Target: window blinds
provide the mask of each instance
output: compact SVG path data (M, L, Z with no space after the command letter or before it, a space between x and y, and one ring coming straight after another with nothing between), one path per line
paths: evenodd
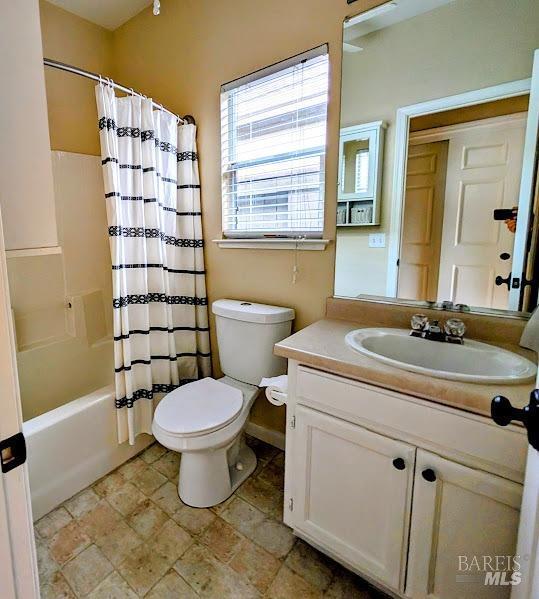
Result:
M321 237L323 233L326 126L328 87L328 62L327 45L277 64L225 85L221 89L222 196L223 232L226 237L300 236Z
M358 193L368 193L369 160L369 149L359 149L356 154L356 169L355 192Z

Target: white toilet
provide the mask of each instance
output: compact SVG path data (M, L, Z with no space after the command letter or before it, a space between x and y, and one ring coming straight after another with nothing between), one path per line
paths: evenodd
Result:
M213 302L212 309L215 316L221 368L225 376L218 380L209 377L178 388L165 396L155 410L152 428L155 438L168 449L182 453L179 480L179 495L183 502L194 507L209 507L223 502L254 470L257 462L254 453L244 442L242 433L247 421L250 410L259 390L257 386L262 377L276 376L286 372L286 360L273 355L273 345L289 335L295 314L292 309L240 301L223 299Z

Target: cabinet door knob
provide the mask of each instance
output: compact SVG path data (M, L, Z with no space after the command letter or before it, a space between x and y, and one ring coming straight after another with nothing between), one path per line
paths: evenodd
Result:
M406 464L404 460L405 459L398 457L400 458L395 458L393 461L393 466L398 470L403 470L406 468Z
M436 476L435 471L429 468L422 471L422 476L426 481L430 482L434 482L436 480Z

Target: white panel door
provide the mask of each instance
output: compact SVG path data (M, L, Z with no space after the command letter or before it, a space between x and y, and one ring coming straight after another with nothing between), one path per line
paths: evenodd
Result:
M529 103L524 146L524 152L518 204L519 210L515 239L513 261L513 280L518 279L522 281L526 272L526 265L531 256L528 253L528 240L530 224L533 220L534 196L536 192L537 180L537 162L539 154L539 48L534 53ZM509 297L509 310L527 310L528 306L522 306L523 286L519 285L512 285Z
M452 133L449 141L443 226L440 260L438 299L476 306L507 309L509 292L507 286L495 286L495 278L499 274L505 277L511 272L511 260L501 261L500 254L506 252L512 256L515 235L509 231L504 223L493 219L493 211L498 208L510 208L517 206L520 181L526 120L524 115L506 117L499 117Z
M491 474L469 468L422 450L417 450L406 596L416 599L504 599L510 597L511 585L485 585L485 574L483 566L483 556L515 556L515 551L522 490L521 485ZM475 555L479 561L481 572L474 567L469 570L466 566L472 564ZM511 579L508 573L505 580Z
M539 597L539 452L530 445L529 450L526 471L517 546L516 553L521 558L522 582L512 588L511 599L534 599Z
M336 554L353 567L397 590L402 588L405 564L410 504L413 475L415 447L386 437L299 405L296 412L296 427L294 445L294 527L305 533L321 546ZM401 458L401 469L397 469L392 461Z
M27 469L27 465L23 464L7 472L0 472L0 599L34 599L39 597L38 581ZM0 426L0 440L7 440L22 430L22 422L15 352L14 334L12 325L5 257L3 231L0 218L0 405L1 409ZM9 448L3 451L2 459L10 459Z
M402 245L399 263L398 297L404 299L437 301L439 259L444 209L445 174L447 165L447 141L410 145L408 152L406 186L402 235Z

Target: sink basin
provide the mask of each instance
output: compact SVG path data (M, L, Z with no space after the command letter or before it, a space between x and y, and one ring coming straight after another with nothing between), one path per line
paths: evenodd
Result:
M350 347L359 352L386 364L408 371L449 380L487 384L518 384L534 380L537 369L535 364L518 354L484 343L466 339L462 345L428 340L410 336L408 330L388 328L366 328L352 331L346 335L345 340Z

